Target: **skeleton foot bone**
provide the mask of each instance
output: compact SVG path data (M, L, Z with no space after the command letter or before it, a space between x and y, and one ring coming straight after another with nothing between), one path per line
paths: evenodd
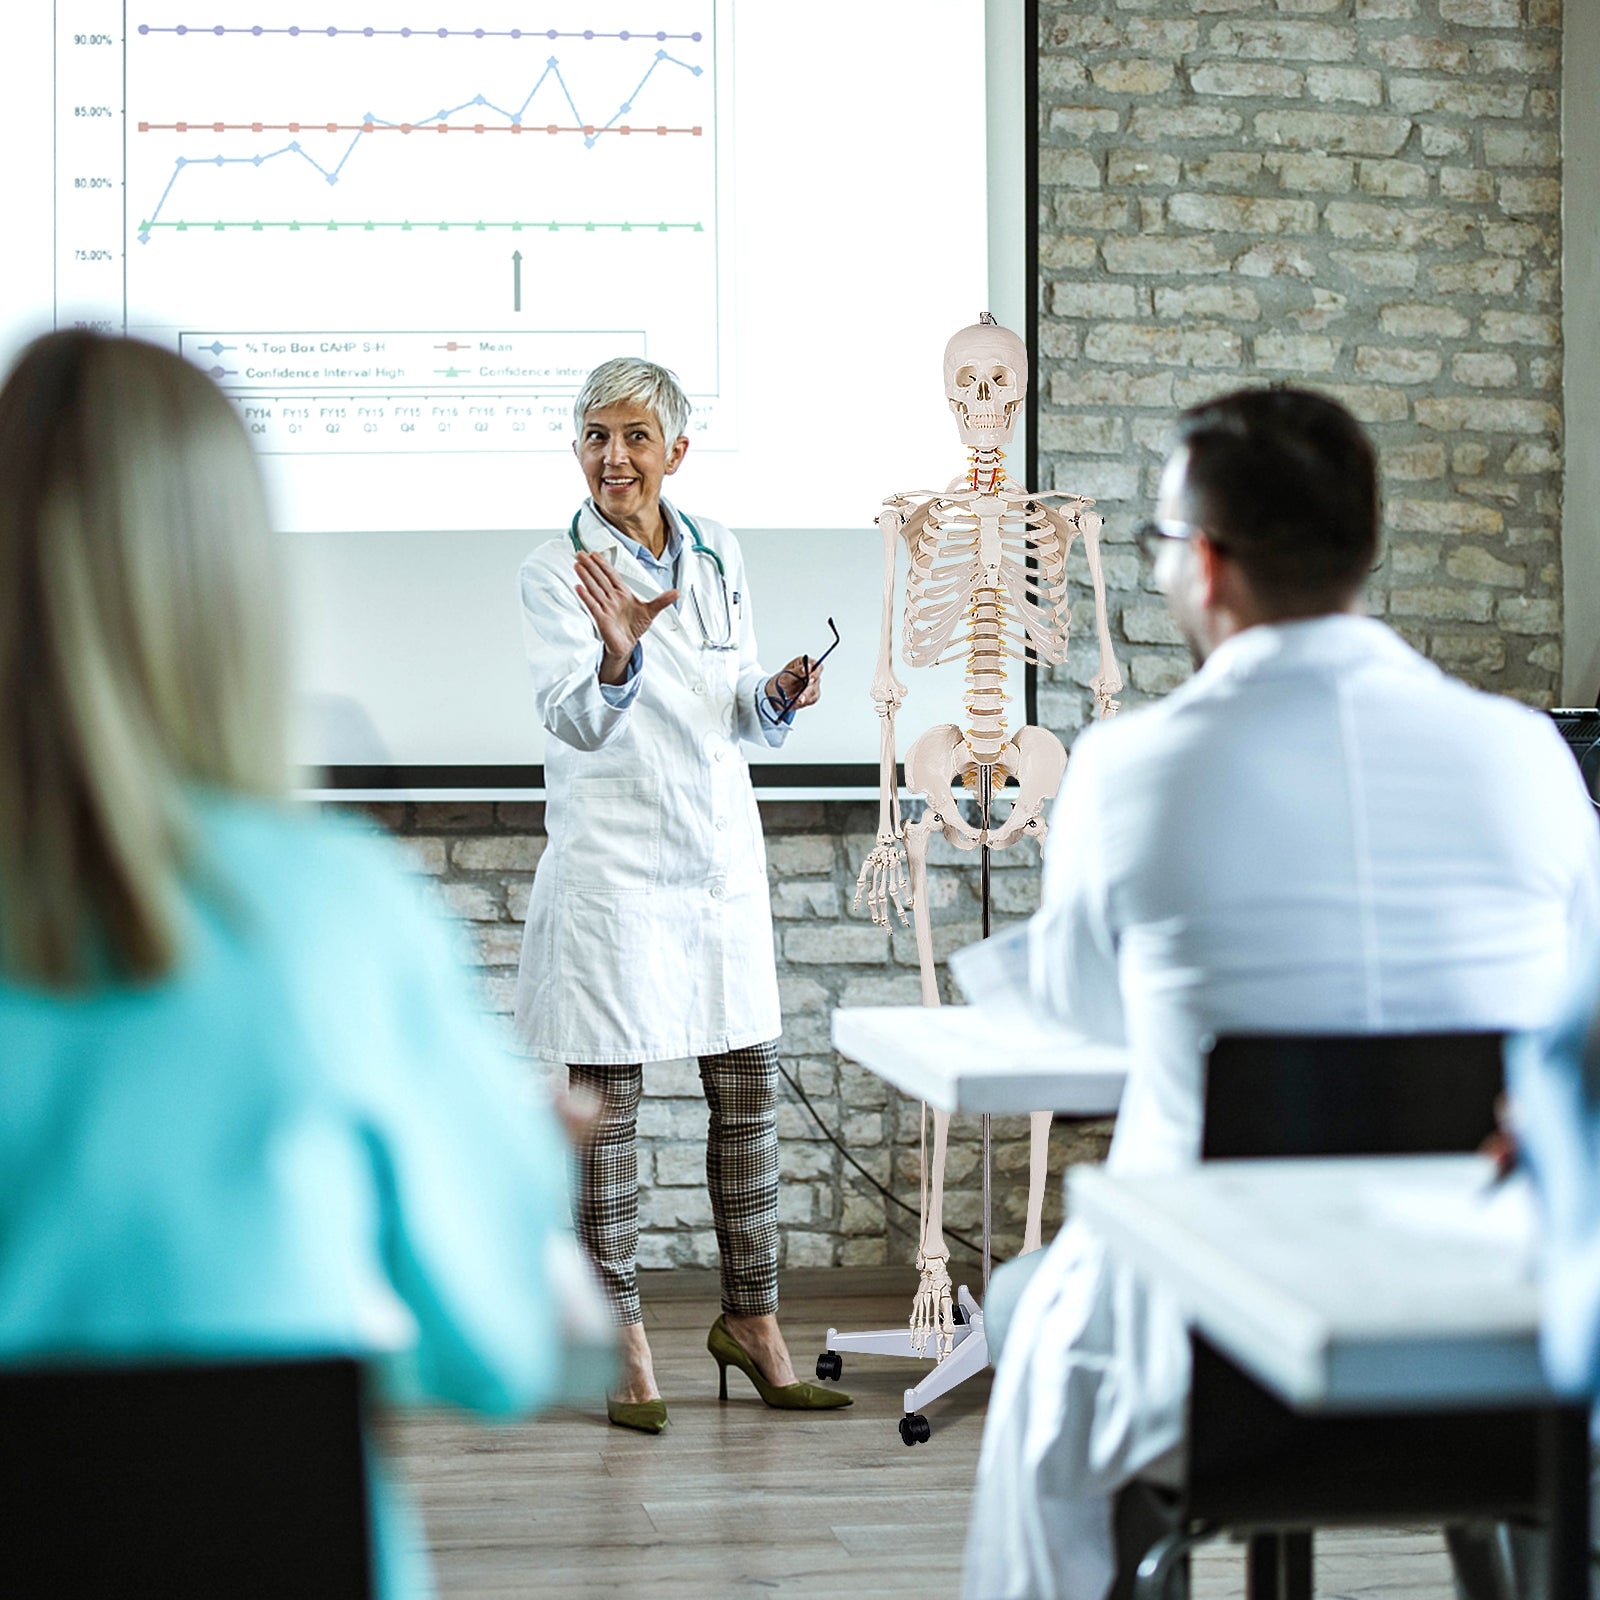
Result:
M910 1336L913 1349L918 1356L926 1355L929 1342L933 1342L935 1360L942 1361L953 1350L955 1326L951 1280L948 1271L948 1255L929 1255L919 1252L918 1261L920 1279L910 1318Z

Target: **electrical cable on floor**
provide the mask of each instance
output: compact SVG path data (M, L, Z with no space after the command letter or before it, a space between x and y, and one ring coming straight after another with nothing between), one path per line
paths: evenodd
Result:
M896 1195L869 1172L831 1131L799 1083L780 1062L779 1072L808 1112L825 1138L836 1148L845 1159L882 1197L912 1216L919 1216L918 1210ZM946 1240L959 1244L970 1252L975 1259L981 1260L982 1253L979 1245L947 1227L943 1230Z

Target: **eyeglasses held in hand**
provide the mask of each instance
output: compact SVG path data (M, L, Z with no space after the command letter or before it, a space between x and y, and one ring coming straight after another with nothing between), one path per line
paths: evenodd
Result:
M797 689L793 697L787 693L782 685L783 671L776 675L774 681L779 697L779 710L786 715L795 705L799 697L809 685L814 671L819 668L838 646L841 637L833 619L829 617L826 622L832 635L832 641L825 651L814 660L808 656L802 657L804 669L800 675Z

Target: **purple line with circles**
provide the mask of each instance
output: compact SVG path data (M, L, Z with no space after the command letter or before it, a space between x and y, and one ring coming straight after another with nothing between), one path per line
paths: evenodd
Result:
M279 27L170 24L166 25L140 23L136 31L142 36L158 35L219 37L228 35L304 37L308 38L361 37L512 39L581 39L587 41L610 39L626 42L636 40L703 42L700 30L686 33L657 30L624 30L609 32L596 30L448 28L382 28L370 26Z

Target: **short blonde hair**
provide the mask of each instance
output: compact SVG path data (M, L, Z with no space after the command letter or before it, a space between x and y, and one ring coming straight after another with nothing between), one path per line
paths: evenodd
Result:
M184 905L194 874L192 804L197 787L281 797L288 781L281 579L259 474L247 436L228 401L192 364L156 346L80 332L45 335L25 351L0 396L0 972L55 988L86 987L96 976L153 981L179 963Z
M573 414L576 433L581 437L587 414L592 410L630 401L643 405L653 412L661 426L666 444L670 447L687 432L691 408L675 374L665 367L639 357L617 357L602 364L591 372L576 397Z

